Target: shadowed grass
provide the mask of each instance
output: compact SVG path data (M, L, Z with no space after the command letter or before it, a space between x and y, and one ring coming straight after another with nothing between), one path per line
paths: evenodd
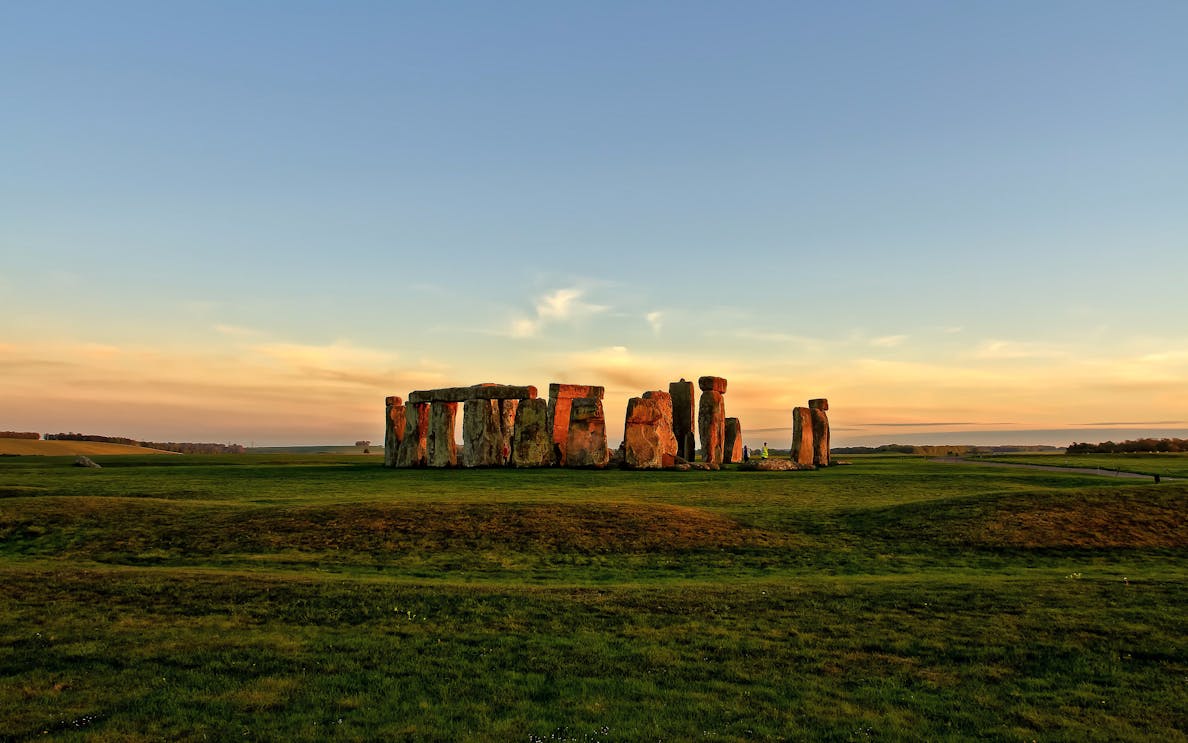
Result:
M853 466L802 473L648 473L541 471L386 471L364 457L128 457L92 472L47 459L0 460L0 740L80 736L89 740L246 739L581 740L795 739L1184 740L1188 702L1188 542L1188 483L1134 484L1080 475L932 464L917 458L856 458Z

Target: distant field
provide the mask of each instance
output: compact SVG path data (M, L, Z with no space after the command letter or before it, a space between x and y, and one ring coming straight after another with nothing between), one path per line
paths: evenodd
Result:
M977 457L989 461L1109 469L1151 475L1158 474L1162 476L1188 478L1188 453L1085 454L1070 455L1037 453L1029 454L998 455Z
M130 455L175 454L165 451L135 446L102 442L18 439L0 438L0 454L8 455L70 456L87 455Z
M68 457L0 458L0 740L80 736L89 740L667 740L1188 740L1188 483L1137 483L1083 474L933 463L918 457L847 455L852 466L794 473L383 470L374 456L250 454L108 458L100 471L72 468Z

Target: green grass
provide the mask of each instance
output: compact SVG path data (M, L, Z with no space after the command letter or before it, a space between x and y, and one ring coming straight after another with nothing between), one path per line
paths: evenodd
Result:
M1132 453L1130 454L1078 454L1074 455L1044 454L1021 454L978 457L991 461L1096 468L1170 477L1188 478L1188 453Z
M104 470L72 469L67 458L3 458L0 473L0 739L531 740L1186 740L1188 701L1188 483L1141 484L1086 475L931 463L915 457L850 457L854 465L815 472L386 471L374 457L243 455L100 459Z

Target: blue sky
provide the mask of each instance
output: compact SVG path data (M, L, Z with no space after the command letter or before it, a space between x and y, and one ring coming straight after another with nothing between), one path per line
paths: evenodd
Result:
M1188 6L1181 2L815 3L8 3L0 4L0 142L0 333L3 427L294 443L375 437L383 396L422 387L492 381L545 386L551 381L606 384L611 419L631 395L705 373L731 377L728 410L754 430L787 427L791 405L827 395L841 442L905 435L958 435L963 430L1058 430L1106 420L1173 428L1188 420L1184 277L1188 272Z

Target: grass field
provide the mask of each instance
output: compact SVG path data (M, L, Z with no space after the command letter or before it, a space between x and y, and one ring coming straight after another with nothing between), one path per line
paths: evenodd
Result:
M88 456L109 455L148 455L173 454L173 452L128 445L103 442L19 439L0 438L0 455L21 456L73 456L84 455Z
M99 471L71 468L67 458L0 458L0 740L75 738L90 740L908 740L1188 740L1188 483L1142 484L1079 474L931 463L915 457L847 457L855 464L817 472L387 471L373 455L108 457Z

